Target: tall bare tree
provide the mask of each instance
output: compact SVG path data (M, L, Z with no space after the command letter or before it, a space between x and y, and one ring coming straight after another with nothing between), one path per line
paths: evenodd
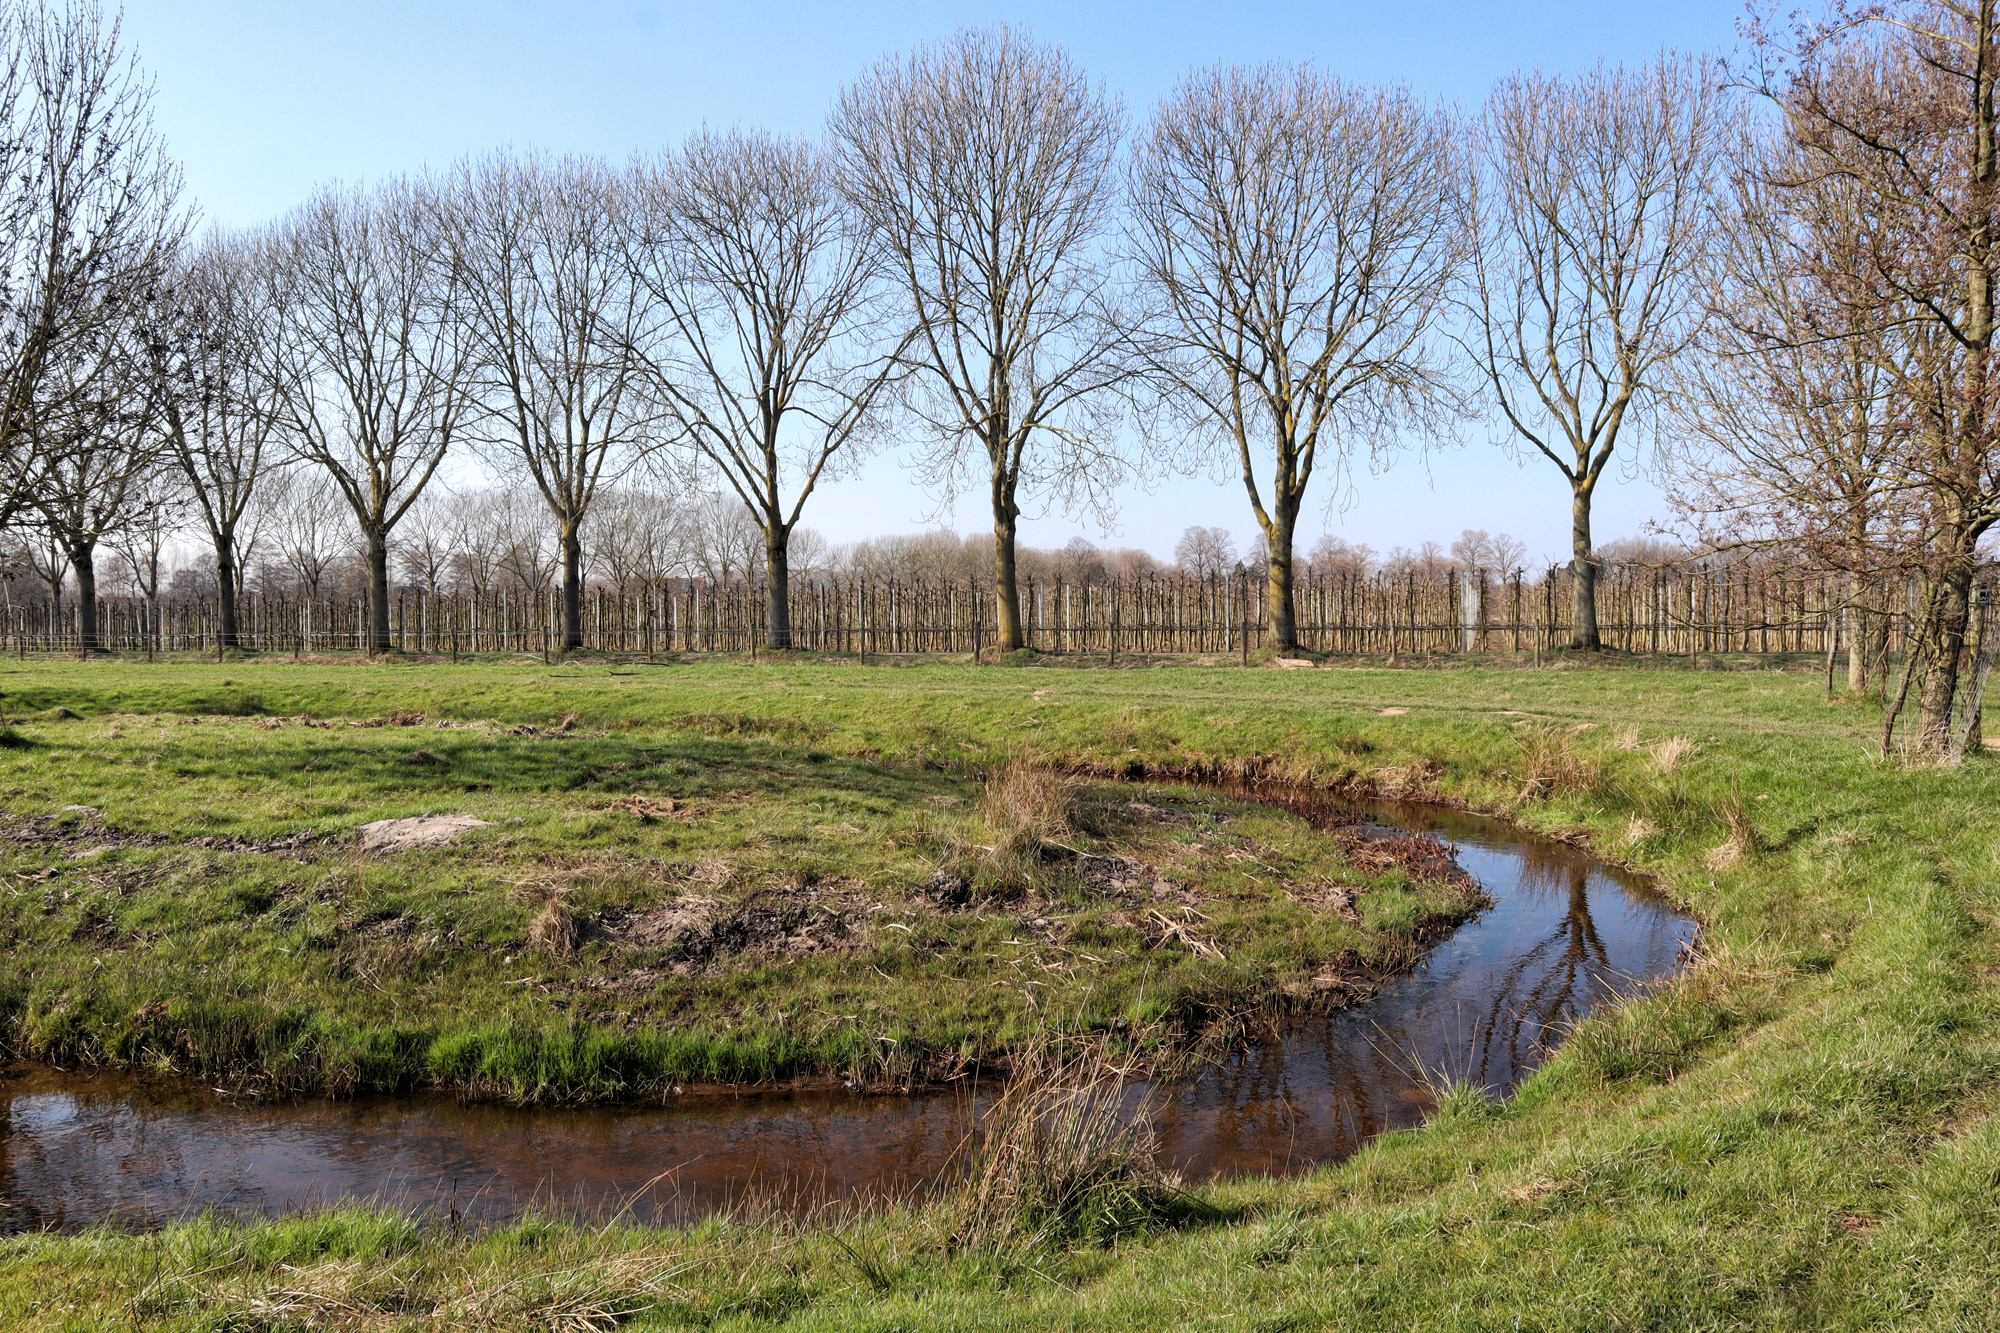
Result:
M483 408L474 433L514 471L527 473L555 520L561 570L561 645L566 651L582 647L583 534L590 507L655 440L662 413L642 385L639 349L653 318L645 284L626 261L622 244L630 194L623 179L594 160L495 154L462 167L454 176L449 196L450 238Z
M965 30L947 42L884 61L840 97L833 119L848 193L872 225L917 334L907 357L919 371L910 406L935 443L923 460L928 477L951 493L971 449L983 454L994 529L994 581L1001 649L1025 645L1015 567L1015 538L1025 490L1067 504L1103 506L1123 467L1104 393L1128 372L1102 248L1117 199L1113 172L1123 113L1059 48L1037 46L1013 29Z
M155 474L169 465L148 378L137 374L130 380L127 404L122 410L98 412L96 428L61 449L45 454L29 485L32 500L48 537L62 548L77 587L77 651L82 655L99 649L99 554L106 541L145 516L160 488Z
M149 659L160 643L159 604L168 544L183 527L190 500L188 481L178 468L169 465L155 468L133 496L132 513L111 540L135 589L145 602L146 611L143 635Z
M152 350L160 385L161 422L171 453L187 480L193 509L199 514L215 556L220 641L224 647L239 647L238 609L256 517L255 490L281 451L282 402L260 350L272 337L271 308L257 249L243 240L218 234L208 238L178 267L168 286L171 337L156 341Z
M1596 487L1619 445L1642 431L1668 368L1698 333L1706 309L1699 277L1708 236L1718 153L1730 106L1711 61L1663 55L1645 68L1601 67L1570 79L1523 73L1500 81L1485 107L1486 148L1471 347L1518 447L1533 448L1557 467L1570 487L1574 647L1599 649L1591 518Z
M255 492L259 522L301 596L313 601L322 596L330 570L354 549L354 532L347 502L323 470L306 463L296 463L274 470Z
M362 542L369 592L368 649L374 653L390 648L390 547L395 526L433 478L451 446L464 436L472 409L469 357L460 292L432 185L398 179L373 192L325 189L272 231L265 242L274 311L266 365L282 404L289 449L324 469L354 514Z
M1328 451L1341 461L1358 444L1385 447L1405 422L1435 422L1455 400L1434 346L1433 325L1464 257L1461 128L1404 91L1354 88L1306 67L1219 68L1194 75L1162 103L1134 158L1128 244L1147 303L1146 362L1169 406L1191 426L1197 457L1221 447L1241 476L1263 537L1269 625L1280 651L1297 647L1293 571L1295 527L1312 476Z
M1868 256L1887 219L1868 194L1840 176L1819 174L1781 127L1745 135L1731 156L1731 180L1713 252L1709 316L1697 355L1683 360L1673 402L1689 426L1675 448L1673 500L1700 528L1711 529L1708 544L1785 550L1813 568L1842 570L1851 584L1845 610L1849 689L1859 694L1870 679L1871 648L1887 639L1883 609L1872 605L1879 579L1922 553L1914 479L1907 467L1909 418L1897 401L1898 384L1909 374L1911 305L1876 281Z
M1212 526L1194 525L1185 529L1174 549L1175 560L1181 569L1199 578L1207 578L1222 574L1236 564L1236 551L1232 537L1228 530Z
M53 5L12 1L0 6L0 40L8 57L0 76L0 526L29 502L29 487L62 453L87 441L127 409L134 362L143 363L157 289L185 232L186 218L179 206L180 179L151 124L152 84L122 47L120 25L87 0Z
M1971 635L1982 541L2000 519L2000 414L1994 365L1995 301L2000 271L2000 7L1993 0L1891 0L1866 6L1838 4L1821 20L1752 28L1759 88L1782 114L1803 169L1776 184L1801 191L1835 178L1864 197L1885 223L1868 236L1862 259L1874 289L1856 316L1881 331L1894 352L1881 367L1894 377L1898 410L1909 414L1908 450L1901 463L1914 476L1920 498L1925 595L1912 662L1884 725L1885 750L1913 675L1920 683L1916 746L1934 757L1959 758L1979 725L1977 706L1960 696L1962 679L1980 655Z
M810 142L751 131L714 132L703 129L674 157L642 168L637 179L642 204L631 254L663 310L671 337L661 349L658 383L674 405L696 450L744 504L763 533L767 582L767 642L774 650L791 647L790 542L805 504L821 479L867 440L909 340L885 336L881 251L840 189L833 161Z

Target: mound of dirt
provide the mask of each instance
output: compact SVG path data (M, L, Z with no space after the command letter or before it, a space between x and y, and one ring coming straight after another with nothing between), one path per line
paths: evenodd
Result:
M1415 879L1457 883L1470 882L1471 877L1456 861L1454 849L1440 839L1425 834L1403 833L1368 835L1357 828L1342 832L1349 858L1359 870L1375 873L1399 868Z
M1076 870L1084 888L1096 896L1130 903L1144 897L1164 897L1173 893L1178 886L1158 876L1152 867L1136 859L1122 856L1082 853L1065 858Z
M473 828L490 826L490 822L467 815L427 815L412 818L379 820L360 825L358 831L360 849L364 851L392 852L440 846L453 842L462 832Z
M857 945L868 915L867 905L848 895L806 887L760 892L735 905L690 895L637 913L614 907L594 915L590 932L628 950L660 951L670 971L683 976L710 968L731 956L746 955L764 958L804 955L849 949Z
M328 835L308 830L267 839L205 835L179 840L163 834L128 831L104 823L95 807L69 806L64 816L17 816L0 812L0 844L51 849L82 847L97 856L116 847L137 848L180 846L198 849L269 854L304 850L331 841Z
M912 890L911 896L941 911L955 911L968 909L975 904L975 895L972 884L963 876L941 869L934 872Z

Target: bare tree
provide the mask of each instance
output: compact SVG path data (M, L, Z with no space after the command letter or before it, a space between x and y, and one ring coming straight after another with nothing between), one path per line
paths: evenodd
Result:
M682 533L682 563L689 572L705 578L714 586L722 587L741 577L747 579L756 566L763 551L762 532L751 513L732 495L712 491L701 494L687 508Z
M767 643L776 650L791 646L789 542L806 501L820 481L872 433L885 392L899 374L902 346L884 342L880 252L841 190L831 158L813 143L750 131L716 133L703 129L674 157L640 169L639 185L643 206L632 249L635 265L664 309L672 336L657 380L678 411L696 450L745 505L763 533L767 582Z
M1808 190L1824 179L1845 183L1883 223L1865 235L1860 259L1869 291L1856 315L1894 350L1879 365L1894 381L1897 411L1909 415L1908 448L1899 463L1915 480L1924 598L1911 659L1883 724L1885 752L1913 677L1921 681L1916 746L1928 755L1957 760L1979 727L1978 691L1963 699L1961 681L1982 656L1972 631L1982 541L2000 519L2000 416L1993 365L1996 288L2000 283L2000 105L1996 105L1996 69L2000 69L2000 4L1992 0L1891 0L1878 5L1835 7L1823 21L1799 23L1788 33L1764 25L1751 29L1760 90L1781 113L1802 169L1775 182L1783 190Z
M1175 559L1183 570L1201 578L1214 576L1229 570L1236 563L1236 551L1231 535L1227 530L1217 527L1195 525L1186 529L1174 548Z
M686 520L677 497L652 490L622 488L606 492L593 508L586 532L593 571L623 593L635 585L655 582L680 566Z
M1478 529L1466 529L1450 547L1451 557L1466 571L1482 569L1503 579L1510 578L1521 569L1526 553L1526 544L1506 533L1494 534Z
M431 186L401 179L369 194L333 188L322 192L278 226L265 241L274 308L267 366L282 403L290 450L324 469L353 513L362 543L369 593L368 647L372 653L389 649L389 558L393 532L466 429L471 403L466 336L460 324L460 297Z
M321 469L301 464L294 464L271 473L255 492L260 524L304 598L316 601L323 593L329 572L355 545L350 509L330 478Z
M1782 131L1745 135L1732 159L1732 179L1709 279L1711 310L1698 357L1684 359L1674 403L1689 427L1675 448L1673 499L1713 547L1782 549L1815 568L1843 570L1851 584L1845 610L1849 690L1857 694L1867 687L1872 655L1886 645L1886 620L1873 591L1883 574L1921 559L1922 534L1908 462L1908 420L1895 391L1910 374L1912 304L1875 281L1869 257L1886 219L1867 193L1842 176L1820 174Z
M1602 67L1571 79L1521 73L1501 81L1487 103L1485 189L1477 231L1477 289L1470 346L1519 447L1531 447L1558 467L1570 487L1574 647L1599 649L1590 515L1596 487L1622 439L1639 431L1669 367L1698 333L1706 309L1698 279L1708 235L1717 153L1729 106L1710 61L1664 55L1645 68Z
M839 99L832 126L843 151L846 190L870 223L900 286L916 336L908 356L919 372L910 406L935 443L923 460L926 476L952 494L970 449L983 452L994 530L994 572L999 648L1024 646L1014 545L1024 490L1102 509L1123 470L1102 390L1121 382L1128 370L1101 251L1115 201L1112 166L1121 132L1122 112L1057 48L1036 46L1014 29L965 30L947 42L883 62Z
M1315 571L1322 574L1333 573L1366 577L1374 572L1377 558L1373 548L1364 543L1355 544L1331 534L1324 534L1313 546L1307 559Z
M173 337L157 341L151 351L160 383L161 421L171 453L185 477L215 556L220 640L225 647L239 647L238 608L254 533L254 491L280 452L281 399L267 375L260 349L272 338L271 311L256 248L238 239L214 234L179 265L168 288Z
M185 232L186 220L178 205L180 179L151 124L152 85L121 47L120 25L86 0L57 5L10 3L0 6L0 40L8 56L0 78L0 527L18 513L55 459L128 411L134 362L142 363L157 289ZM71 480L95 469L71 470Z
M63 549L77 586L77 652L86 654L99 648L98 552L106 540L142 518L160 490L154 475L167 461L144 376L135 376L131 387L135 398L128 408L102 420L91 434L73 441L66 448L45 455L31 483L31 497L46 533Z
M554 517L561 565L561 645L565 651L582 646L583 531L591 505L654 440L661 412L642 386L638 348L652 317L646 290L620 248L629 194L622 178L594 160L495 154L460 168L451 182L449 232L483 406L476 431L488 448L531 479Z
M457 552L458 530L457 515L445 492L430 487L409 510L399 528L395 550L406 584L413 583L434 599L438 594Z
M1147 303L1148 367L1171 411L1192 426L1196 458L1229 457L1242 478L1264 542L1270 628L1281 652L1296 648L1293 566L1296 523L1313 473L1329 453L1341 464L1358 443L1381 449L1397 439L1400 424L1436 422L1454 403L1430 334L1464 254L1461 131L1448 114L1426 107L1405 91L1353 88L1307 67L1221 68L1193 75L1160 106L1131 166L1129 248Z
M149 660L159 644L159 605L166 548L185 523L191 499L187 480L175 466L156 467L137 489L131 515L113 538L114 547L146 607L144 637Z

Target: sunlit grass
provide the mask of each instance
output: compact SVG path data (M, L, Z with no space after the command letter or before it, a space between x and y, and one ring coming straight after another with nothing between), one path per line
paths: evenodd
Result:
M981 671L941 666L299 667L231 663L146 670L90 664L9 668L0 707L30 744L0 751L0 805L25 814L95 803L121 828L170 830L200 819L255 836L437 809L496 819L464 846L397 864L242 871L238 856L163 852L160 889L60 891L114 866L144 870L154 852L120 851L33 882L42 861L9 862L14 943L52 946L93 891L122 929L217 942L263 893L324 886L257 955L273 967L355 909L453 913L459 935L500 951L525 936L540 899L493 884L492 865L591 864L567 901L641 882L626 860L737 854L755 875L810 857L828 873L915 880L953 839L980 840L979 775L1023 751L1076 773L1264 771L1330 783L1421 784L1430 796L1493 809L1647 869L1703 922L1702 953L1676 985L1588 1020L1508 1104L1481 1108L1458 1096L1427 1129L1391 1134L1344 1165L1296 1178L1203 1187L1204 1210L1134 1231L965 1249L938 1210L888 1211L803 1225L744 1216L668 1232L535 1221L470 1237L361 1212L253 1226L204 1222L149 1236L20 1237L0 1246L0 1323L29 1327L128 1328L551 1326L550 1310L619 1309L624 1327L1469 1329L1996 1328L2000 1275L2000 764L1984 755L1957 771L1885 768L1870 756L1871 706L1826 700L1816 675L1631 669ZM470 731L255 731L255 718L184 725L166 715L246 691L269 712L362 720L398 709L494 725ZM713 826L648 825L588 808L628 790L669 788L713 805ZM1286 846L1282 819L1233 808L1225 832ZM41 984L31 948L12 948L6 987L17 1007ZM554 729L568 713L592 737L509 746L505 728ZM459 789L395 756L422 746L449 757ZM1149 856L1194 855L1186 828L1166 827ZM82 720L32 720L59 705Z

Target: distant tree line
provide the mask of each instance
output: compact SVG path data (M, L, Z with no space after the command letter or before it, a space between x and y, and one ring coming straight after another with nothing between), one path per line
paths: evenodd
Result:
M151 117L152 84L90 0L0 3L0 523L7 570L32 572L55 602L73 584L78 646L91 650L106 565L150 603L201 579L228 645L247 580L354 578L365 587L368 647L388 649L396 588L511 579L558 595L561 648L581 646L587 584L631 575L756 582L769 647L792 645L791 589L826 561L923 560L989 581L998 649L1024 646L1023 570L1049 560L1139 562L1137 553L1030 553L1017 540L1024 513L1107 518L1122 483L1179 469L1239 480L1255 525L1246 550L1207 527L1184 535L1176 562L1204 576L1252 563L1269 643L1295 650L1302 519L1359 468L1484 427L1497 445L1556 468L1570 496L1567 629L1577 649L1599 649L1594 499L1612 460L1655 459L1676 500L1660 523L1688 557L1776 559L1839 576L1849 652L1860 672L1901 587L1923 589L1883 740L1914 693L1918 748L1955 758L1975 731L1995 638L1982 601L2000 487L1993 381L2000 0L1905 0L1747 25L1740 54L1503 79L1475 112L1285 64L1196 70L1140 119L1061 50L1010 28L977 29L883 60L839 93L819 137L708 130L619 167L586 157L500 151L363 187L329 185L269 225L203 234ZM989 502L993 535L976 558L954 537L863 543L835 557L804 523L816 489L894 442L943 502L971 488ZM1457 565L1518 571L1518 543L1468 534ZM208 552L199 564L167 568L189 536Z

